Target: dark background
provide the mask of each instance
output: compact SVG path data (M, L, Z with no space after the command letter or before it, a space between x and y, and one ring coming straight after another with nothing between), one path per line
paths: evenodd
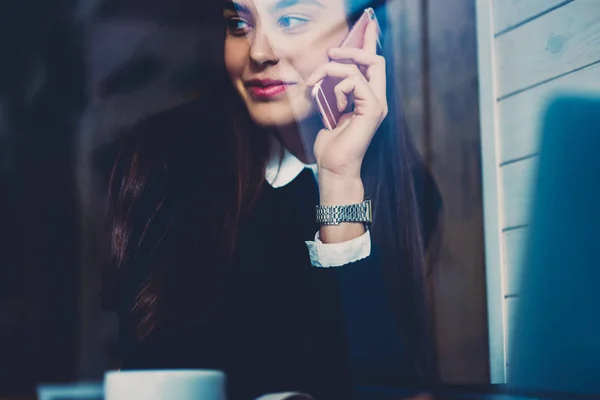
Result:
M143 117L187 101L196 93L202 72L202 51L209 39L195 17L201 13L202 1L176 0L4 0L0 7L0 46L3 56L0 65L0 395L33 393L36 383L100 379L105 370L114 366L116 320L100 309L100 235L105 203L107 174L115 151L111 144L122 128ZM409 126L421 152L440 185L446 208L443 250L431 286L435 302L437 337L443 376L448 383L481 384L489 381L479 144L475 12L472 0L394 0L390 6L400 68L395 79L400 79Z

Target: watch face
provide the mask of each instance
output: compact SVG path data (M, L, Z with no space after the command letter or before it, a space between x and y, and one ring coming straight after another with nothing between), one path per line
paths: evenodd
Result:
M368 197L365 201L366 211L366 218L368 223L371 223L372 221L372 206L371 201Z

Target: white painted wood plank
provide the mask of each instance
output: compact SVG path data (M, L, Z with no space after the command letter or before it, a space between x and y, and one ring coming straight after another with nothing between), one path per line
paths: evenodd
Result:
M506 366L504 346L504 304L502 282L502 243L500 219L499 183L500 185L496 125L496 115L495 58L493 30L492 0L476 0L479 87L482 165L482 177L485 244L486 279L490 362L490 375L491 383L505 383Z
M511 228L529 224L529 217L537 169L538 156L505 165L501 169L502 195L503 214L502 229Z
M518 334L518 326L514 323L515 319L516 311L518 304L518 297L511 297L505 299L505 320L507 328L506 331L506 353L507 365L510 365L510 358L509 360L511 342L511 338Z
M552 81L548 83L507 98L498 102L498 130L500 138L500 163L530 155L539 151L540 132L543 113L550 99L559 92L566 91L582 91L586 90L600 92L600 63L596 65Z
M579 0L568 4L496 39L498 88L499 97L515 92L590 64L600 60L600 0Z
M505 295L513 296L518 295L523 271L527 267L523 265L523 259L525 247L528 239L529 228L525 227L522 228L510 230L503 233L504 243L504 266L503 273Z
M497 33L520 23L551 8L561 4L565 2L565 0L494 0L495 33Z

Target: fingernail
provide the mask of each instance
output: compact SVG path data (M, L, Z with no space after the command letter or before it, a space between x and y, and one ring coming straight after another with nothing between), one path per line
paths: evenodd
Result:
M339 98L336 99L336 100L338 111L344 111L346 107L343 106L343 100Z

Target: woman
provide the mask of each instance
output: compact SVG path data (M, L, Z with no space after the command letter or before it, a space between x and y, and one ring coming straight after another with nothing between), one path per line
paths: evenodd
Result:
M123 368L216 368L227 372L230 398L249 399L274 391L304 391L320 399L351 398L356 381L407 383L430 382L436 378L434 348L424 287L424 254L439 215L439 196L432 180L421 165L404 127L396 92L385 78L393 68L389 48L377 56L374 24L367 29L364 49L335 49L365 5L339 0L237 0L224 2L221 10L225 23L223 52L216 53L216 66L198 100L148 119L128 134L112 174L109 197L110 262L106 272L106 301L119 313ZM353 98L354 106L333 131L325 131L310 97L310 87L327 75L343 79L336 90L341 109ZM373 221L343 222L338 225L316 224L315 208L361 204L367 195L372 199ZM375 8L381 23L386 20L383 8Z

